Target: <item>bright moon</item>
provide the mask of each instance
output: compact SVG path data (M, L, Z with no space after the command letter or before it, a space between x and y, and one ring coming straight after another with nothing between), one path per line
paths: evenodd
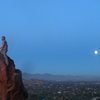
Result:
M98 55L99 52L97 51L99 50L95 50L94 53L96 55Z

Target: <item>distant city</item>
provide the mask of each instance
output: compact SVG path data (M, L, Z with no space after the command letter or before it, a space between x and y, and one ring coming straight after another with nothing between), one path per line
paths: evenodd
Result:
M99 79L100 77L92 76L88 76L86 79L86 76L82 77L84 76L70 76L64 75L66 76L60 75L43 74L31 74L23 73L23 81L27 90L28 90L29 96L27 100L100 100L100 79ZM83 79L81 78L83 77ZM62 81L61 79L62 77ZM94 79L95 78L97 79ZM57 80L54 80L55 79Z

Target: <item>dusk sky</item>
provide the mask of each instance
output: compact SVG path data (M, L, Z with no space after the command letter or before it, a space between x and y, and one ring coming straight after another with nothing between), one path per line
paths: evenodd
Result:
M8 56L9 56L15 61L16 67L20 69L24 72L31 73L43 73L71 75L99 75L100 77L100 54L96 55L92 52L97 49L100 53L100 0L0 0L0 36L5 35L7 39L9 46Z

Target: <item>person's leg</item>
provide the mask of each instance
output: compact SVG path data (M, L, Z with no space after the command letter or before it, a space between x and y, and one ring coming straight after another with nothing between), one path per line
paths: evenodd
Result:
M8 60L8 58L5 51L2 51L2 53L4 57L6 65L10 64L9 63Z

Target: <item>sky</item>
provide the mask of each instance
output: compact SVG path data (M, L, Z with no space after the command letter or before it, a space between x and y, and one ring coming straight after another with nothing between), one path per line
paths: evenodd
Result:
M3 34L4 35L6 36L9 47L8 56L9 56L14 60L16 67L17 68L22 70L22 72L32 73L36 73L45 74L43 73L70 75L99 75L100 77L100 54L96 55L94 55L93 51L96 50L100 51L100 0L0 0L0 38Z

